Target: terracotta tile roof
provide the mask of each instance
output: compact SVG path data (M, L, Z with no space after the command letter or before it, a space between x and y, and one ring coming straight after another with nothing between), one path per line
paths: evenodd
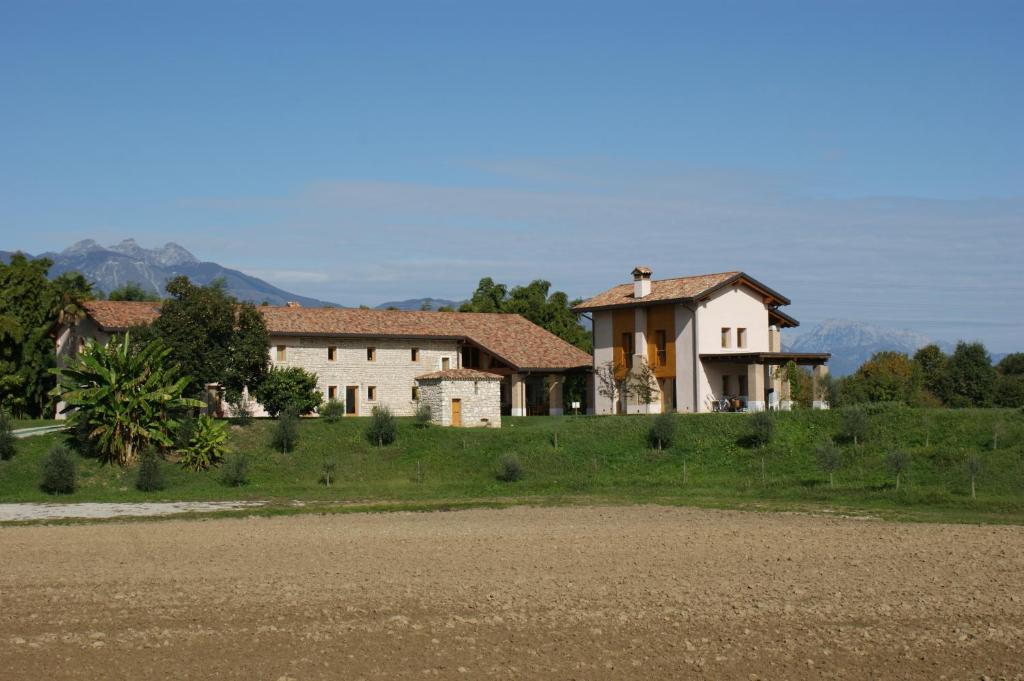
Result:
M373 310L343 308L260 307L271 335L322 335L329 336L437 338L468 339L519 370L562 370L592 366L591 356L521 316L512 314Z
M148 325L159 316L160 302L112 301L87 301L83 305L87 313L97 324L101 330L113 332L123 331L131 327Z
M487 380L503 380L500 375L467 368L460 368L437 371L416 377L416 381L445 380L470 380L474 381Z
M778 299L778 304L789 304L789 300L740 271L726 272L657 280L651 280L651 293L641 299L634 298L634 283L618 285L582 302L572 309L579 312L623 306L645 305L659 302L680 301L698 298L727 283L740 280Z
M591 356L519 315L507 314L371 310L346 308L318 308L259 306L271 336L392 337L466 339L480 346L516 369L555 371L591 367ZM159 315L159 303L95 301L85 304L88 314L106 331L121 331L127 328L152 322Z

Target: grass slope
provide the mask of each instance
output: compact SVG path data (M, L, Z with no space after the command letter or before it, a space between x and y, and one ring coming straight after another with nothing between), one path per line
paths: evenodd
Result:
M66 436L54 434L21 441L13 460L0 463L0 501L110 501L251 499L358 502L362 504L407 504L418 508L442 501L457 505L476 503L587 501L647 502L773 508L823 508L896 512L927 510L944 519L1024 521L1024 416L1016 410L921 410L894 408L871 415L871 437L859 446L840 441L845 461L832 490L814 459L814 444L830 438L840 439L841 413L800 411L777 415L774 442L766 449L768 484L761 483L760 452L745 445L750 428L749 416L729 414L678 415L677 443L661 453L646 447L646 434L653 417L557 417L505 418L501 430L419 429L410 420L400 419L399 439L392 447L374 448L364 438L367 419L348 419L332 424L319 420L302 421L298 449L289 455L272 451L269 442L272 422L260 421L246 428L231 426L231 449L250 455L249 484L238 489L221 486L218 471L190 473L166 462L167 489L147 494L134 489L135 472L79 458L80 489L68 497L52 498L38 489L42 459L47 449ZM885 453L897 447L910 453L914 461L898 494L884 463ZM504 454L514 454L522 464L524 477L513 484L496 480L498 461ZM978 498L972 501L965 461L970 453L983 456L984 468L978 479ZM320 483L324 459L337 461L336 480L330 488ZM998 432L998 448L993 451L993 434Z

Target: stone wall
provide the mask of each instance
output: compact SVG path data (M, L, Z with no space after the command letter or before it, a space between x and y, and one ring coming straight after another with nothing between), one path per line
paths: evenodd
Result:
M420 382L420 401L430 407L432 422L445 426L452 425L452 414L451 403L452 399L461 399L462 427L501 427L501 417L500 380L453 380L433 379Z

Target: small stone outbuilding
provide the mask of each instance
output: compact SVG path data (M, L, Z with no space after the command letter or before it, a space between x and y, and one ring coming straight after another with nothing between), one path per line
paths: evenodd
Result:
M419 402L430 407L432 422L443 426L466 427L501 427L501 385L502 377L496 374L470 369L460 368L431 372L417 377Z

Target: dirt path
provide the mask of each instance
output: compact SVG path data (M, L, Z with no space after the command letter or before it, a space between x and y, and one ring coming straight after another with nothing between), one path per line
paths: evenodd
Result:
M0 527L0 677L15 679L391 679L396 678L713 679L935 679L1024 678L1024 528L895 524L793 515L627 507L478 510L453 513L311 516L52 527Z
M91 519L99 519L123 517L144 517L163 516L187 513L201 513L239 509L262 506L264 502L231 501L215 502L150 502L128 503L93 503L85 502L65 504L47 503L20 503L0 504L0 522L61 519L66 518Z

